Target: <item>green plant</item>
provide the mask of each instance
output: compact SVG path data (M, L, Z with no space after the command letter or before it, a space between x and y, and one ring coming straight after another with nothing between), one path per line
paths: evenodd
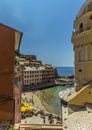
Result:
M11 124L10 123L8 130L15 130L13 125Z

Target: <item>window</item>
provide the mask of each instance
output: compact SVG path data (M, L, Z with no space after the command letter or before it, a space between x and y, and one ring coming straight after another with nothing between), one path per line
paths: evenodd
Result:
M80 29L84 28L83 27L83 23L80 23L79 28Z
M79 28L79 33L83 32L83 23L80 23Z
M79 69L79 72L82 72L82 69Z
M90 19L92 19L92 15L91 13Z
M81 59L81 50L79 50L78 54L79 52L79 60L78 60L80 63Z

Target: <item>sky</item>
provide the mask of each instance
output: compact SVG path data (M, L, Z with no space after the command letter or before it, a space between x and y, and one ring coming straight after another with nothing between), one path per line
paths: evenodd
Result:
M24 54L35 55L36 55L38 60L42 60L43 64L51 64L54 66L74 66L74 57L73 46L71 42L72 31L74 31L73 27L73 23L81 7L86 0L0 0L0 22L13 28L18 30L23 33L23 35L20 48L20 52Z

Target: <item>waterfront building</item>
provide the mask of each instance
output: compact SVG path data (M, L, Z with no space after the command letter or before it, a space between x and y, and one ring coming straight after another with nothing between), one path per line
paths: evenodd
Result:
M34 87L41 84L42 82L42 70L38 68L34 67L26 66L24 68L23 83L25 86L31 86L29 87L34 86Z
M37 60L36 56L34 55L25 55L25 58L30 61L35 60Z
M8 128L9 123L15 124L20 123L21 119L20 107L21 105L21 85L22 87L21 80L21 75L20 75L18 59L17 54L19 52L19 48L22 36L22 33L14 29L2 24L0 24L0 58L0 80L1 78L0 85L0 129L2 129L7 130Z
M19 60L20 58L19 62L20 61L19 63L21 68L22 76L23 86L27 86L25 85L30 86L37 85L39 81L40 84L40 81L38 80L41 80L41 77L39 78L40 75L38 75L38 70L39 72L38 66L36 66L36 61L31 63L30 59L26 59L25 57L23 58L20 57Z
M40 67L42 64L43 63L39 60L32 60L32 58L30 58L31 56L26 58L26 56L24 57L20 57L19 59L19 63L21 67L24 66L36 67ZM33 55L32 54L32 56L33 56Z
M44 66L36 67L24 66L23 79L23 85L26 86L30 86L30 87L32 86L37 87L35 86L43 85L47 84L50 85L50 83L55 83L55 75L53 67L50 65L42 65Z
M91 128L92 128L92 92L92 56L92 0L87 0L82 7L79 12L74 22L74 26L75 32L73 32L72 36L72 40L74 51L74 59L75 73L74 78L75 76L75 81L74 87L75 85L75 90L71 89L66 90L60 93L59 94L61 99L62 107L62 115L63 129L72 130L79 130L77 129L85 130L83 129L88 130Z
M30 66L33 67L40 67L42 64L43 63L39 60L34 60L30 61Z
M46 64L43 66L44 68L42 71L42 83L55 83L55 71L52 65L48 64Z
M25 60L25 58L23 57L19 57L19 62L20 64L24 64Z
M55 85L55 70L52 65L47 64L43 65L42 66L42 62L39 60L32 60L32 58L30 58L31 56L27 58L25 58L26 56L24 57L20 57L19 59L19 63L21 67L22 77L23 84L23 88L29 88L33 86L35 87L40 86L44 86L42 85L47 86L51 85L49 86ZM30 87L27 87L28 86Z

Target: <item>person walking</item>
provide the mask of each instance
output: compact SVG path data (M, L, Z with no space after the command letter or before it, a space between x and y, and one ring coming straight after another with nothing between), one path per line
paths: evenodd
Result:
M45 115L43 118L43 122L45 125Z

